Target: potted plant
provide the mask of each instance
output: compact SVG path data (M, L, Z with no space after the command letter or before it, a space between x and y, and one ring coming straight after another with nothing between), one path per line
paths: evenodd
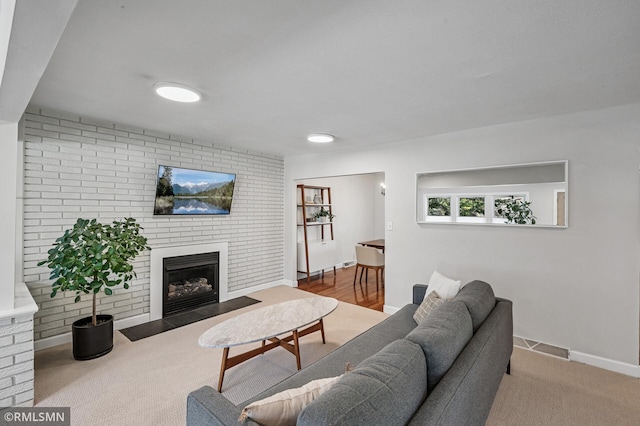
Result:
M319 211L318 211L312 216L319 222L328 222L332 221L335 216L336 215L332 215L329 211L324 209L324 207L321 207Z
M142 227L132 218L127 218L107 224L100 223L95 219L88 220L79 218L71 229L66 230L62 236L57 239L49 251L47 260L39 262L39 266L45 264L51 269L50 279L54 280L51 293L52 299L59 292L74 291L76 295L74 302L80 302L82 294L92 294L92 316L77 320L72 324L73 354L75 359L82 360L97 358L111 351L113 347L113 315L96 315L96 297L102 290L107 295L113 295L113 287L123 284L125 289L129 289L129 283L136 275L130 262L143 251L150 248L147 244L147 239L140 234Z
M505 219L505 223L510 224L536 224L536 218L533 214L531 207L530 208L531 202L521 198L517 198L513 197L496 200L496 213Z

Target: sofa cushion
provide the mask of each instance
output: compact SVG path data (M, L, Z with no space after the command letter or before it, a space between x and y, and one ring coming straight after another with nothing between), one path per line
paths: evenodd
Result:
M369 356L377 352L393 341L404 338L409 332L415 328L416 324L412 317L417 307L416 305L408 304L395 313L373 327L339 347L334 351L308 366L297 372L292 376L250 399L246 403L265 398L275 393L294 387L300 387L312 380L322 377L336 376L344 373L346 364L357 365Z
M424 299L413 315L413 318L417 324L422 323L435 307L445 302L445 300L439 297L436 291L431 291Z
M432 390L452 365L459 354L473 335L472 321L469 313L464 303L452 300L433 309L431 313L425 320L406 336L407 340L419 344L424 352L427 364L428 392Z
M310 403L320 395L328 390L341 376L319 379L312 381L299 388L288 389L261 400L257 401L245 406L238 421L245 422L250 419L263 426L274 426L278 425L283 426L295 426L298 414Z
M496 302L494 293L490 285L484 281L475 280L465 285L456 296L454 300L463 302L469 311L472 321L474 334L478 330L493 309Z
M393 342L363 361L353 370L346 374L329 389L303 410L298 417L298 425L320 426L329 425L371 425L375 424L394 425L404 425L411 418L426 396L426 363L423 351L419 345L403 339Z

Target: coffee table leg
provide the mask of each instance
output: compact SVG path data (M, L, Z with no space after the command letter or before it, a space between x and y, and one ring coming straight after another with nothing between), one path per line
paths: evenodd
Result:
M297 368L299 370L301 370L300 349L299 346L299 337L298 330L294 330L293 332L294 348L296 358Z
M321 334L322 338L323 345L324 344L326 343L325 336L324 328L323 324L323 320L322 317L319 321Z
M218 388L218 392L221 392L222 385L226 368L227 361L229 352L229 347L225 348L224 347L219 377Z

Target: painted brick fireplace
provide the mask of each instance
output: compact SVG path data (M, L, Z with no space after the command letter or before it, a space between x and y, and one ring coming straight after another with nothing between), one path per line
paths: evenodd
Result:
M284 160L280 157L129 126L36 107L29 106L23 120L24 130L23 234L22 261L25 281L39 308L34 321L35 341L68 333L73 321L91 312L91 300L85 297L77 304L73 303L74 296L50 298L50 285L47 267L37 267L55 240L80 217L109 221L131 216L141 224L153 250L138 257L134 263L137 276L128 291L118 286L112 296L100 296L98 310L115 316L116 320L147 317L155 320L155 275L150 264L154 254L170 247L183 247L223 243L227 252L221 256L220 301L225 300L229 293L247 291L253 287L283 281L284 274ZM237 173L236 189L230 216L170 217L152 216L158 164L231 173Z
M194 267L194 263L189 264L189 256L196 256L195 265L202 265L207 263L208 255L214 255L217 268L217 280L216 302L228 300L228 245L225 241L202 244L162 247L152 251L150 264L151 268L150 313L150 321L160 319L168 315L165 309L164 303L166 299L165 279L167 274L166 267L167 260L175 259L186 260L185 264L175 266L177 270L185 265ZM198 279L204 278L200 272L208 273L201 269L189 278Z

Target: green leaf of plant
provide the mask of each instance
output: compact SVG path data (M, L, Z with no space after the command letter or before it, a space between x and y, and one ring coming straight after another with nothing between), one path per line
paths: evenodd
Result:
M95 218L90 220L78 218L72 228L64 231L47 252L48 258L38 262L38 266L47 265L50 270L50 279L53 280L51 297L55 297L60 292L73 290L76 294L75 302L80 301L81 294L97 294L104 288L107 295L114 294L110 288L123 283L127 289L129 285L128 281L135 277L135 272L130 262L143 251L150 249L147 245L147 239L140 234L141 228L134 218L127 218L107 224L100 223Z

